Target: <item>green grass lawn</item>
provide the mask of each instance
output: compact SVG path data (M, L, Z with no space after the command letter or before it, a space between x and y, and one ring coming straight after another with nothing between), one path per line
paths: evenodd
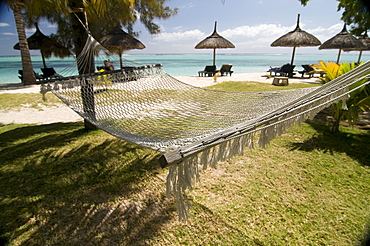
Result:
M289 86L277 86L270 84L272 83L267 83L248 81L237 81L239 82L231 81L227 81L229 82L224 82L207 87L207 88L216 90L231 91L267 91L288 90L301 88L314 87L321 86L321 84L312 84L294 83L290 83Z
M188 223L178 223L174 199L165 197L165 182L167 169L161 169L157 161L159 156L156 152L138 147L100 131L86 131L81 123L58 123L42 125L8 125L0 127L0 240L7 241L11 245L362 245L370 231L370 135L368 131L342 127L339 134L331 135L329 125L309 120L301 126L296 126L272 141L268 148L247 149L244 155L219 164L217 169L207 169L201 175L201 183L187 195L193 205Z
M43 102L42 95L38 93L15 93L17 94L9 93L2 93L4 94L0 94L0 111L4 112L8 112L12 110L17 110L21 108L31 108L40 109L43 107L50 107L61 103L61 101L55 96L51 93L47 93L47 100Z

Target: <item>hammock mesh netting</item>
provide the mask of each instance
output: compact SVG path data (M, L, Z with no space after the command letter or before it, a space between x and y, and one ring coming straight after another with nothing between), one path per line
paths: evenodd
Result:
M171 164L167 181L167 192L174 194L177 200L180 219L187 219L187 201L184 193L186 189L190 189L199 176L199 165L204 168L211 166L232 156L242 154L244 147L253 147L255 142L263 147L271 140L293 124L300 123L309 118L313 118L317 113L334 102L347 99L349 92L349 87L368 77L370 62L366 63L323 86L303 89L262 92L232 92L218 91L195 87L184 83L166 74L159 65L144 66L114 71L60 78L42 86L42 92L51 91L78 114L99 128L119 138L163 153L161 160L163 166ZM259 137L255 141L257 131ZM360 84L366 86L369 82Z

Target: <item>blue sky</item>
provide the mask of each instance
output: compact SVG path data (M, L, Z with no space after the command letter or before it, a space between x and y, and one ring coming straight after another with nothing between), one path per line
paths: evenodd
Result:
M320 41L324 42L342 30L343 23L340 19L342 12L337 12L338 1L334 0L311 0L305 8L297 0L193 0L170 0L167 5L179 8L179 14L166 20L159 20L155 22L161 26L162 34L150 35L141 24L136 24L134 29L140 33L138 39L145 44L146 49L128 51L127 54L170 53L209 53L209 50L194 50L195 45L213 32L214 22L217 21L217 32L236 45L236 49L223 49L216 52L221 53L291 53L292 48L280 47L270 47L271 43L279 37L295 28L298 13L301 15L300 28L316 36ZM13 45L18 42L15 24L12 11L3 6L0 11L0 56L19 55L19 51L13 49ZM297 53L315 53L324 52L337 54L337 50L318 51L318 47L303 47L297 49ZM42 32L47 35L55 31L55 27L43 20L39 25ZM33 34L35 29L26 29L27 37ZM38 55L38 51L31 51L32 54Z

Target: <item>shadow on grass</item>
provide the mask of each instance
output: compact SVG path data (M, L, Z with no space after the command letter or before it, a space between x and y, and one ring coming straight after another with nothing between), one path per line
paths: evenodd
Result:
M81 123L57 123L48 125L30 125L18 127L0 133L0 160L0 231L0 240L23 245L142 245L160 230L163 224L176 219L175 207L172 199L166 199L163 194L164 182L157 175L161 171L157 160L158 156L156 152L137 147L124 141L111 137L100 131L87 132Z
M345 153L352 158L357 161L364 166L370 166L370 144L369 146L370 138L370 131L362 131L362 133L354 133L350 131L343 127L341 131L335 134L331 134L331 127L323 123L315 121L306 121L309 125L315 129L318 134L313 136L309 139L301 143L297 143L293 144L293 149L297 149L305 151L311 151L317 149L322 150L329 153L336 152Z

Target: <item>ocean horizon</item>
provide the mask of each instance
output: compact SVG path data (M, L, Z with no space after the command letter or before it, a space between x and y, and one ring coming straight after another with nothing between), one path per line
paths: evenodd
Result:
M130 54L123 55L124 65L134 66L138 66L156 64L162 64L165 72L173 76L197 76L199 71L204 69L205 65L212 65L213 61L213 55L211 49L209 54ZM285 53L281 54L261 53L231 53L229 54L221 53L216 55L216 65L218 69L224 64L232 64L234 73L258 73L265 74L270 66L279 66L291 62L291 54ZM0 84L5 84L20 83L18 71L22 69L20 56L0 56ZM300 65L309 64L317 64L319 60L336 62L337 57L337 53L318 53L313 54L301 53L296 53L294 61L295 69L299 71L304 70ZM76 71L73 57L64 58L64 59L53 57L46 59L46 66L54 68L57 72L61 74L69 68ZM340 62L357 62L359 54L359 52L342 52ZM35 72L42 74L41 69L43 65L41 56L32 56L31 58ZM118 56L110 56L116 67L120 66ZM370 55L363 51L361 61L366 61L370 60ZM97 61L95 66L100 66L101 61Z

